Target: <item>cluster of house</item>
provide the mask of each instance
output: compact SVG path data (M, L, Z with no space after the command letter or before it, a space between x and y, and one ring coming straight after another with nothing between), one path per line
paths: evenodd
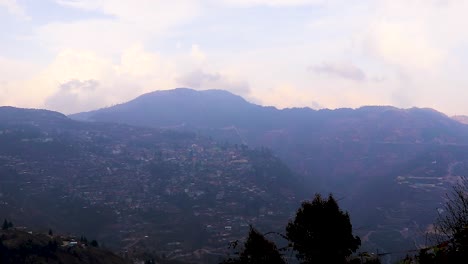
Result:
M104 206L114 212L113 227L116 241L125 241L133 246L138 246L138 241L151 241L167 249L168 253L176 251L182 254L189 249L183 237L174 236L186 223L197 220L207 237L206 245L224 250L229 241L240 239L246 235L249 225L283 226L291 211L278 205L278 199L268 195L267 187L255 180L255 168L246 149L235 145L223 146L206 139L190 138L183 140L161 140L159 135L146 134L137 136L119 137L118 142L96 132L78 132L73 136L77 145L70 148L79 150L76 155L61 157L51 156L47 163L10 157L10 164L21 176L21 190L31 195L53 188L63 190L61 200L81 198L85 207ZM66 246L77 246L80 242L63 240ZM153 214L166 215L170 217L153 218L146 216ZM43 143L60 142L54 139ZM294 200L294 196L283 199ZM54 138L50 134L46 138Z

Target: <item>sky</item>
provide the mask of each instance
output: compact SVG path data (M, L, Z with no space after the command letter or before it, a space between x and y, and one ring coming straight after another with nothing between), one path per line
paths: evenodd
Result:
M369 105L391 105L404 108L413 107L430 107L450 115L461 114L468 115L468 33L468 0L199 0L0 0L0 105L56 110L66 114L96 109L128 101L146 92L186 87L200 90L211 89L223 89L239 95L254 103L282 108L288 107L335 108Z

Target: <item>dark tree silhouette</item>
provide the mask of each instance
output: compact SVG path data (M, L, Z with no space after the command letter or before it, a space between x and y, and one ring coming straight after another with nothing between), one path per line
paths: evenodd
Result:
M97 241L96 240L92 240L90 244L92 247L99 247L99 245Z
M9 226L8 223L9 222L5 219L2 225L2 230L7 230Z
M452 191L446 195L446 202L440 213L435 226L435 230L438 237L436 246L430 247L422 250L417 257L420 264L437 263L468 263L468 178L462 177L460 181L455 185L453 187Z
M288 224L286 228L286 234L294 250L297 251L297 258L303 263L345 263L347 257L357 250L361 243L360 238L352 235L352 227L348 213L341 210L332 195L329 195L328 199L323 199L320 194L316 194L315 198L311 201L303 202L301 206L297 211L295 219Z
M466 234L466 230L468 227L468 178L463 177L460 182L453 187L452 192L446 195L446 203L443 208L443 212L439 214L439 217L435 226L436 230L439 233L445 236L441 240L451 239L459 235Z
M13 223L8 221L6 220L8 219L5 219L2 226L2 230L6 230L13 227Z
M233 259L231 258L221 263L225 264L285 264L285 262L282 257L274 243L268 240L259 232L251 226L250 227L249 234L243 249L240 253L238 258Z

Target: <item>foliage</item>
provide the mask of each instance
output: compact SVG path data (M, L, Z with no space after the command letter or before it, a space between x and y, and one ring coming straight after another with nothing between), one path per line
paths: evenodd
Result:
M295 219L288 224L286 228L286 235L290 241L294 250L298 252L297 257L303 263L345 263L347 257L357 250L361 243L360 238L352 235L352 227L348 213L341 210L332 195L329 195L328 199L323 199L320 194L316 194L314 200L303 202L301 207L297 211Z
M11 221L7 221L7 219L5 219L2 225L2 230L6 230L13 227L13 223Z
M90 244L92 247L99 247L99 245L97 241L96 240L92 240Z
M464 240L464 236L459 236L466 233L465 231L468 227L468 178L462 177L460 182L455 185L451 193L447 194L447 201L443 209L443 213L439 213L439 218L436 225L436 229L439 233L445 235L449 239L456 238Z
M348 213L341 210L331 194L328 199L324 199L317 193L314 200L303 202L297 212L294 220L288 223L286 230L286 236L279 234L289 241L289 247L297 252L296 256L301 263L347 263L347 259L360 245L360 238L352 235L352 227ZM231 258L226 260L221 264L258 263L286 263L275 244L267 239L260 233L251 226L249 235L244 245L244 249L239 253L239 258ZM371 256L365 257L360 255L360 258L353 258L349 263L381 263L379 259ZM235 248L238 243L234 243Z
M250 227L249 234L243 249L240 253L238 258L233 259L229 259L223 262L223 264L284 264L285 262L282 257L274 243L268 240L259 232L251 226Z
M400 263L411 264L415 263L424 264L451 263L468 263L468 178L463 177L453 188L451 192L446 195L446 202L441 212L435 226L435 232L439 235L437 245L422 249L416 257L407 257Z

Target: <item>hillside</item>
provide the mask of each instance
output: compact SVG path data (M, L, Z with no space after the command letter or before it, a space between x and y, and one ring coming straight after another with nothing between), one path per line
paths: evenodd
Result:
M108 246L124 252L131 252L157 249L159 255L164 254L169 259L218 259L223 253L228 242L243 236L251 223L275 231L285 223L303 194L302 182L281 161L266 150L255 150L239 145L219 143L193 133L113 124L77 122L52 111L1 108L0 115L0 214L14 220L22 225L39 228L49 227L62 232L71 232L77 234L91 234Z
M310 193L318 191L325 193L332 192L343 199L342 204L349 210L364 242L364 247L371 250L398 251L414 248L415 244L424 243L424 238L414 241L434 220L437 215L436 209L443 201L443 197L458 176L468 176L468 127L432 109L411 108L401 109L389 106L371 106L354 109L321 110L317 111L308 108L276 109L252 104L229 92L217 90L197 91L183 88L169 91L158 91L143 95L127 103L90 112L71 115L71 118L90 121L111 122L149 127L170 127L184 131L196 131L201 134L209 135L222 142L242 143L256 147L268 147L305 180Z
M0 263L5 264L18 264L22 263L27 264L101 264L130 264L130 262L119 257L110 251L95 247L83 242L69 243L76 240L73 238L62 236L54 236L38 233L29 232L13 229L0 231Z

